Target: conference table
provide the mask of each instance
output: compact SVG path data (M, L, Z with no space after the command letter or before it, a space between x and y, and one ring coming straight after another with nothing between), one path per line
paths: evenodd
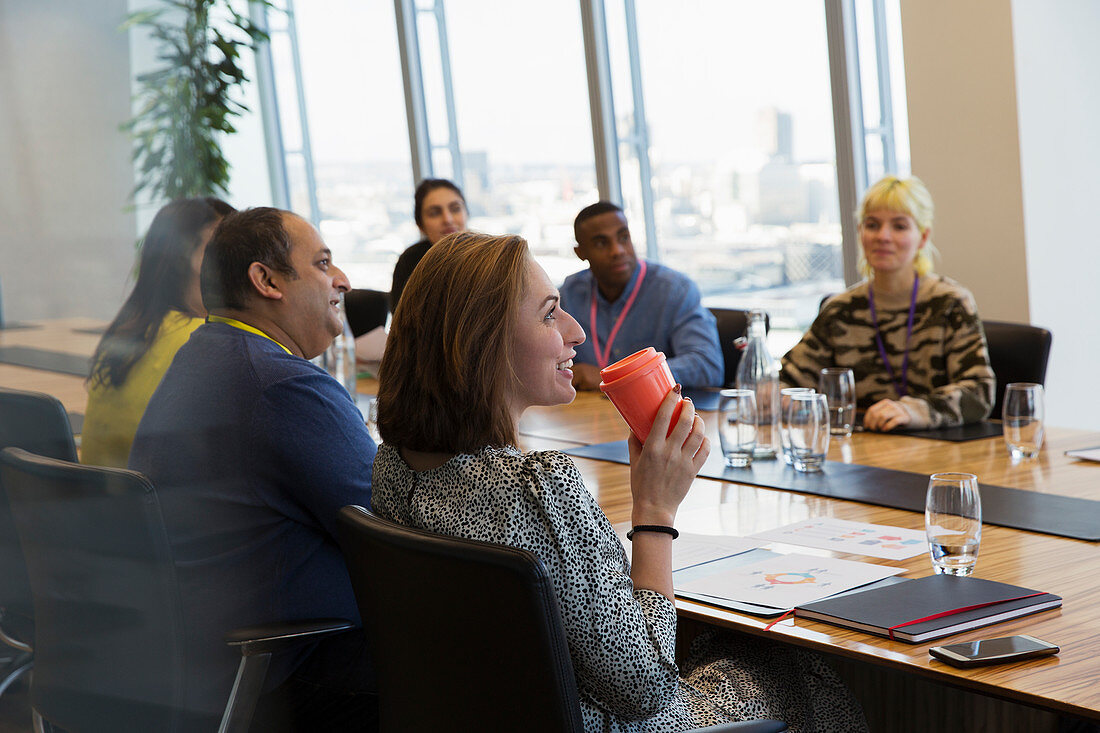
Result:
M683 599L676 599L681 618L777 640L1047 710L1100 721L1100 546L1096 543L985 524L975 576L1053 593L1065 599L1061 608L921 644L909 644L798 617L788 617L767 629L772 620ZM956 443L911 436L856 432L851 438L831 440L828 460L926 474L947 471L973 472L981 483L1100 501L1100 465L1066 457L1064 450L1100 445L1100 433L1050 428L1037 459L1012 461L1001 436ZM681 506L676 525L683 532L745 536L815 517L826 517L923 530L925 517L917 512L698 477ZM561 449L624 439L627 428L608 400L597 393L580 393L572 405L529 409L519 427L525 449ZM1062 651L1056 656L1003 665L958 670L929 656L928 646L1025 633L1058 644ZM602 460L575 458L589 488L612 523L629 522L631 506L628 466ZM904 577L915 578L933 574L927 553L901 562L772 543L764 546L777 551L827 554L844 559L905 567ZM714 452L719 450L713 413L702 412Z
M951 636L943 640L913 645L791 616L768 628L772 620L678 598L678 611L686 624L715 626L796 645L878 668L882 668L1046 710L1100 722L1100 547L1097 543L985 524L976 576L1058 594L1064 599L1062 608ZM980 483L1100 501L1100 464L1066 458L1063 451L1100 445L1100 432L1050 428L1038 458L1013 462L999 437L953 442L898 435L861 433L831 443L828 460L926 474L944 471L963 471L977 474ZM676 525L683 532L744 536L814 517L827 517L923 530L922 513L723 480L697 478L681 506ZM571 405L529 409L520 424L520 443L525 450L567 449L625 439L626 425L602 394L581 392ZM929 658L929 645L1027 633L1062 646L1057 656L1011 664L962 670ZM53 321L24 329L0 330L0 346L14 346L88 356L98 341L101 322L80 318ZM613 524L629 522L631 505L628 466L603 460L575 458L587 486ZM77 375L0 363L0 386L46 392L57 396L70 412L80 415L87 401L82 378ZM922 577L932 573L927 554L899 562L827 552L839 558L905 567L904 577ZM713 413L702 412L715 452L719 449ZM772 543L764 547L782 552L808 552L803 548ZM377 385L373 379L361 379L360 392L373 393Z

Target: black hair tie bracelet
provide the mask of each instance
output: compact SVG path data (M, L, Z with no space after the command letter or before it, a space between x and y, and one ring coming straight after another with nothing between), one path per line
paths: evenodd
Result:
M631 542L635 533L640 532L652 532L668 534L675 540L679 535L679 531L672 527L661 525L638 525L628 531L626 537Z

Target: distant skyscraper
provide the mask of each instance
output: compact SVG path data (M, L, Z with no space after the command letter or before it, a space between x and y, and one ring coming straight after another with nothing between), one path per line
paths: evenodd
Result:
M784 162L793 162L793 126L791 114L784 112L780 112L777 108L769 107L761 110L758 115L757 127L761 151L775 159L779 159Z

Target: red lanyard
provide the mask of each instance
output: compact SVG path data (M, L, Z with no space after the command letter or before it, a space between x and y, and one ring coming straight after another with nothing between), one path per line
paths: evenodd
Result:
M598 286L594 277L591 302L590 317L592 342L598 366L602 369L608 365L610 357L612 346L617 334L633 304L637 296L646 273L647 266L645 260L640 260L638 278L628 298L609 335L605 351L601 354L597 332L597 294Z

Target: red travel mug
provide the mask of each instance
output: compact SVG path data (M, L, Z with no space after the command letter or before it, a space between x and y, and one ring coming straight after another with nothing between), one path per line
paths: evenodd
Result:
M664 354L651 347L647 347L601 370L602 381L599 387L608 397L627 423L634 435L643 443L648 436L660 404L667 394L675 385ZM674 411L670 426L675 425L682 408L682 397Z

